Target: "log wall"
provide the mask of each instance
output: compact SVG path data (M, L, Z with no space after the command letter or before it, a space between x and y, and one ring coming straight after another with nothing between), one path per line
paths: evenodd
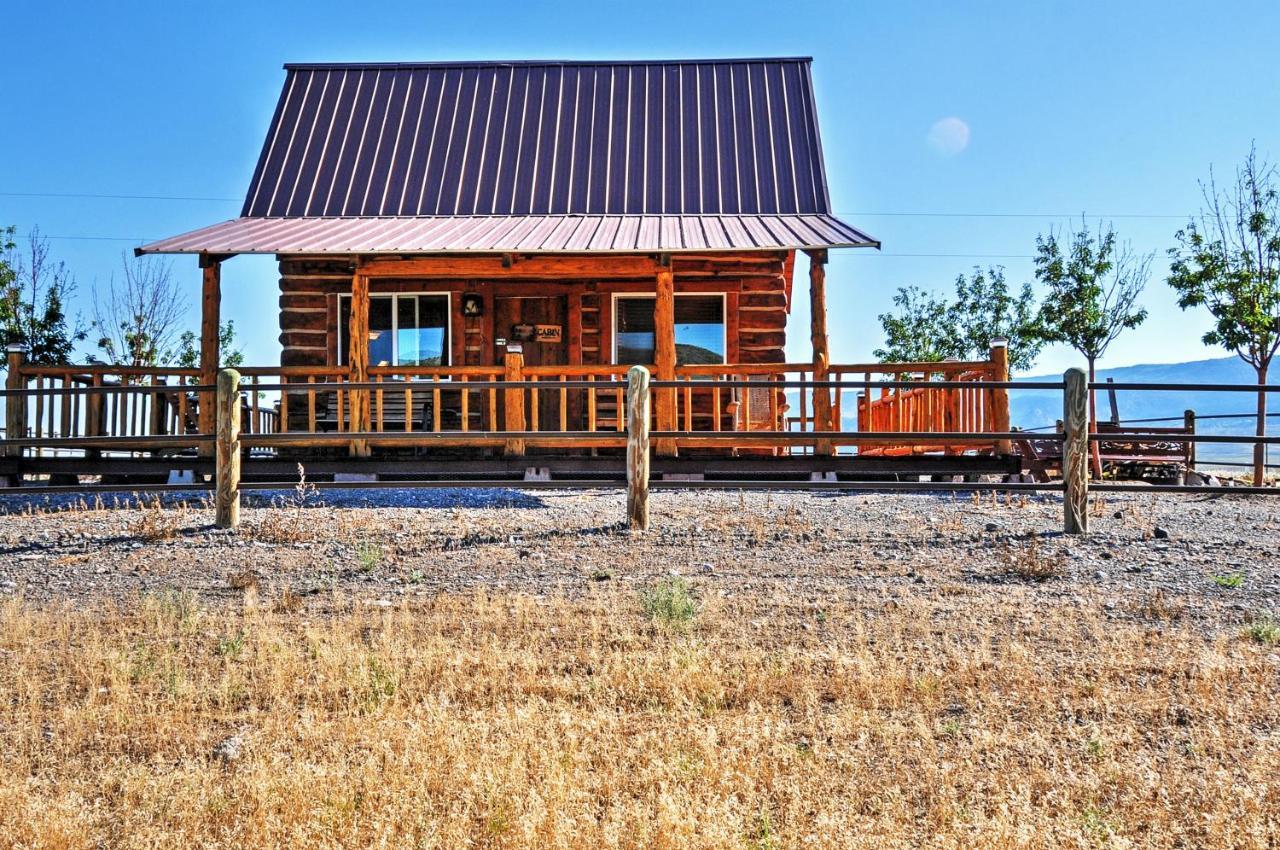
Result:
M518 260L501 278L487 280L468 278L372 278L370 294L393 292L450 292L452 309L451 330L452 365L491 365L499 361L494 350L494 297L539 294L566 296L568 305L565 334L569 364L609 364L613 346L612 295L655 291L655 278L634 275L557 282L543 277L521 280ZM693 257L677 256L672 259L676 293L703 292L725 294L727 360L733 364L785 363L786 321L790 306L794 253L719 254ZM281 366L323 366L337 364L338 295L351 293L354 257L279 257ZM462 294L479 294L483 304L481 316L463 316Z

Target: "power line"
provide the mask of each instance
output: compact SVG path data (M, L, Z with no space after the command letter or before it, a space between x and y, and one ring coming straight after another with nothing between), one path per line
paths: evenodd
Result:
M852 217L922 217L945 218L1027 218L1032 219L1055 218L1074 218L1083 215L1087 218L1123 219L1169 219L1180 220L1188 218L1188 214L1119 213L1086 213L975 212L941 211L853 211L837 214ZM0 191L0 197L111 199L116 200L149 200L240 203L244 198L232 197L183 195L88 193L66 192L30 192Z
M1052 213L954 212L913 211L891 212L872 212L865 211L841 213L837 215L848 217L924 217L947 218L1018 218L1022 219L1063 218L1116 219L1155 219L1186 220L1191 216L1184 214L1148 214L1129 213L1121 214L1099 213Z
M0 196L7 197L82 199L146 200L213 202L242 202L244 198L217 197L207 196L187 196L127 194L76 193L66 192L23 192L1 191Z
M151 241L149 238L141 237L128 237L108 236L86 235L53 235L41 233L28 233L22 238L28 238L37 237L42 239L61 240L106 241L116 241L140 243Z
M862 251L851 255L862 257L869 256L893 258L940 258L963 259L1034 259L1036 255L1002 254L952 253L903 253L876 251L872 252Z

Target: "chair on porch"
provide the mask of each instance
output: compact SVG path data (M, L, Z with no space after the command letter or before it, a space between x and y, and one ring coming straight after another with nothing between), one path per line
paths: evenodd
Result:
M439 382L388 380L383 382L383 389L370 391L369 396L371 428L389 432L410 431L436 431L436 393L440 394L439 431L460 431L462 427L460 391L463 385L447 381ZM317 393L316 429L320 431L333 431L344 430L348 427L350 391L344 391L340 405L337 391ZM481 404L473 399L468 411L468 427L473 430L481 428L483 412ZM339 416L343 417L342 429L339 428Z
M785 430L786 414L790 407L784 390L765 387L744 387L734 389L726 410L731 418L733 430L741 432L772 432ZM766 449L734 449L735 455L744 452L777 455L787 450L778 448ZM770 380L781 380L785 376L776 375L766 378ZM750 376L749 380L760 380L765 376Z

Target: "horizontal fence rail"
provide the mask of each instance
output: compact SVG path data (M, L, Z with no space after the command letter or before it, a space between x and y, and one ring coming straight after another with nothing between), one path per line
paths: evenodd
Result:
M404 451L475 450L518 460L531 450L630 452L643 436L646 457L695 457L788 458L822 469L823 458L854 459L1007 458L1048 471L1043 481L862 481L827 473L807 482L736 479L653 481L653 487L791 487L820 490L997 490L1063 493L1068 531L1087 531L1087 512L1081 507L1088 492L1153 492L1151 486L1089 481L1087 457L1091 452L1107 464L1134 462L1192 469L1196 444L1275 446L1280 437L1195 433L1193 426L1125 429L1104 421L1092 433L1086 411L1089 390L1273 393L1279 386L1086 382L1073 370L1060 381L1012 381L990 363L834 365L820 371L811 364L695 365L677 367L674 380L647 380L638 391L634 372L617 366L527 366L511 360L496 367L372 367L366 380L351 380L346 367L250 367L222 381L223 389L202 381L198 370L107 367L26 367L0 393L7 409L0 461L7 470L38 469L38 461L72 457L149 458L151 464L200 458L204 471L231 456L280 462L315 450L349 458L401 457ZM1008 393L1031 390L1062 392L1064 416L1060 430L1041 434L1008 426ZM396 486L512 486L511 479L443 474L429 481L402 480L391 474ZM1163 485L1159 492L1276 494L1277 488ZM516 486L614 486L621 482L607 475L520 483ZM259 480L232 488L232 492L293 484ZM208 486L199 476L183 488ZM1164 419L1130 421L1143 427Z

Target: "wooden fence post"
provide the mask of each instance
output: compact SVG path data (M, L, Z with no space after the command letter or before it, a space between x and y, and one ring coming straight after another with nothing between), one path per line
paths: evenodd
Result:
M650 470L650 408L649 371L641 366L632 366L628 372L628 381L626 401L627 419L627 520L629 529L644 531L649 527L648 497Z
M1194 436L1196 431L1196 415L1195 410L1184 410L1184 430L1190 435ZM1187 465L1189 470L1194 471L1196 466L1196 443L1192 439L1187 442L1188 452Z
M519 386L504 390L504 430L508 432L521 432L527 430L526 423L524 389ZM524 381L522 351L512 352L508 350L504 357L504 381ZM504 454L508 456L523 456L525 452L525 440L517 438L508 438L505 443Z
M217 415L215 517L215 525L220 528L234 528L239 523L240 495L239 486L241 465L240 450L240 424L241 414L240 391L240 373L233 369L223 369L218 373L216 403Z
M1088 380L1086 372L1079 368L1071 368L1064 373L1063 422L1064 531L1068 534L1083 534L1088 532L1088 488L1090 475L1089 464L1089 423Z

